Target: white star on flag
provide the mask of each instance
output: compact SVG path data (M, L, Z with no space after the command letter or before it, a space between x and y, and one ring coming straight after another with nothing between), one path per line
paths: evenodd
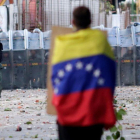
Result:
M61 81L57 78L54 80L55 84L59 84L60 82Z
M100 85L103 85L104 83L104 79L100 78L98 81L99 86Z
M98 68L97 70L95 70L93 74L94 74L95 77L99 77L101 72L100 71Z
M64 72L65 71L61 70L58 72L58 76L61 78L64 76Z
M56 89L58 88L54 89L54 93L57 94L58 93L58 89Z
M67 64L65 68L67 72L68 71L71 71L72 69L72 65L71 64Z
M93 67L92 64L88 64L85 69L87 70L85 71L91 71Z
M77 62L76 65L77 70L78 69L82 69L83 67L83 63L81 62Z

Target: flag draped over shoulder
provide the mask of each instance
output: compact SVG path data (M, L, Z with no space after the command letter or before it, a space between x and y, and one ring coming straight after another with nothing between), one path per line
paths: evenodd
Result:
M7 0L0 0L0 6L3 6L6 1Z
M55 46L53 54L52 63L52 83L54 91L53 100L53 104L55 105L58 115L58 121L61 125L72 126L88 126L96 124L104 124L105 128L112 127L116 121L112 103L113 101L113 97L115 85L115 75L116 67L113 53L109 44L104 34L100 30L84 29L86 30L81 30L72 34L57 37L55 41Z

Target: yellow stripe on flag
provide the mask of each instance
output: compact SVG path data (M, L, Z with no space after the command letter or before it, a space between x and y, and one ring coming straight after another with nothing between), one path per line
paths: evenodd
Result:
M84 29L86 30L81 30L79 31L68 35L62 36L57 37L55 41L55 46L53 54L52 63L53 64L55 64L73 59L86 57L91 56L98 55L102 54L105 55L114 60L114 56L110 46L103 32L99 31L100 30Z
M3 0L0 2L0 6L3 6L6 1L7 0Z

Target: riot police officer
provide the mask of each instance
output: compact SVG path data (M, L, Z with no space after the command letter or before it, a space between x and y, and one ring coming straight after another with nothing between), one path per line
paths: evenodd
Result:
M3 66L2 73L2 88L5 89L11 89L11 60L9 52L5 51L4 53L3 51L2 58L2 62Z
M31 65L30 70L29 83L31 88L39 88L41 85L41 78L40 80L41 76L41 72L42 66L38 64L41 63L41 55L37 53L37 50L31 50L30 53L29 59L29 63L34 64L36 65Z
M132 48L128 48L127 52L124 54L123 58L126 62L123 63L125 64L121 67L123 67L123 71L122 76L123 74L123 79L124 85L125 85L129 86L133 84L133 61L132 63L133 59L133 52Z
M0 97L1 99L2 86L2 63L1 65L2 59L2 54L3 46L1 42L0 43Z

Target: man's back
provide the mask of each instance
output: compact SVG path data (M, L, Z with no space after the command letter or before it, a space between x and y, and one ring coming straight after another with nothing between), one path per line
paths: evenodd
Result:
M81 30L75 33L65 36L61 36L56 39L53 60L52 59L53 66L52 71L53 69L52 82L53 80L54 94L53 103L57 109L58 115L58 120L60 124L68 126L88 126L96 124L103 124L107 128L114 125L115 121L115 117L112 102L115 85L115 68L116 70L115 63L113 53L110 46L107 41L106 37L101 31L89 29L84 29L86 30ZM110 117L110 119L107 118Z

